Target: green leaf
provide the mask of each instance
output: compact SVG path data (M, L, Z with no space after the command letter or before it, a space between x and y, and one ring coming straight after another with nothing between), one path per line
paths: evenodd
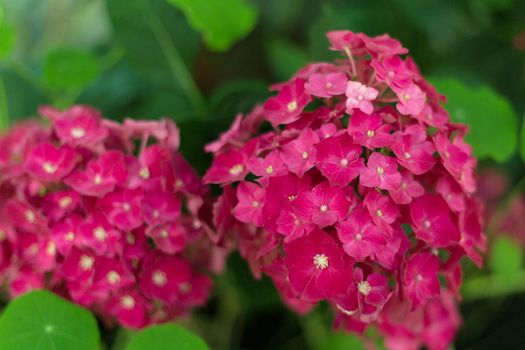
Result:
M89 53L80 50L69 48L60 48L51 52L46 58L43 70L45 83L51 88L57 90L63 90L82 89L88 85L96 79L100 72L99 64L96 57Z
M174 324L166 324L162 325L150 326L133 336L127 350L208 350L209 348L203 340L194 334L179 326Z
M276 39L268 42L267 47L266 45L267 56L272 70L277 79L284 80L288 79L301 68L309 62L309 57L306 52L295 46L291 43L281 39Z
M523 254L521 249L518 245L508 238L504 236L499 236L493 243L490 257L489 264L493 273L502 277L511 277L520 272L523 264Z
M439 92L447 96L448 102L445 106L454 121L468 124L471 130L465 138L473 147L475 155L480 158L489 157L498 162L504 162L512 156L517 146L517 117L508 100L488 86L483 85L475 86L468 86L453 78L431 78L430 80L436 87Z
M0 59L4 58L10 54L14 45L15 33L12 27L7 24L7 23L0 21Z
M245 0L168 0L170 3L179 8L184 12L191 26L197 31L201 32L209 49L216 51L226 51L238 40L246 35L254 28L257 18L257 13L255 8Z
M41 290L31 292L17 298L8 304L0 319L0 349L21 350L31 349L36 350L59 350L64 349L87 350L94 350L98 348L100 338L95 317L88 311L57 296L50 292Z

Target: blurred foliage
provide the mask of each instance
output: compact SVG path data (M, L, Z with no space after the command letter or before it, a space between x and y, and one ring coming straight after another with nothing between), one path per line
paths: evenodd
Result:
M153 349L158 350L171 350L176 347L179 350L210 350L203 340L181 327L173 324L165 324L163 325L157 325L148 327L139 332L132 337L126 350L149 350Z
M441 92L448 94L449 104L445 105L457 121L467 122L473 133L469 136L482 167L498 164L515 183L524 175L525 143L525 111L525 1L521 0L286 0L197 0L0 0L0 128L36 113L37 107L45 102L63 107L75 103L93 104L109 118L157 118L163 115L171 116L182 130L182 152L202 174L210 160L201 147L227 128L237 113L245 113L269 96L268 84L286 79L307 62L337 58L337 54L327 49L326 31L338 29L348 29L374 35L386 32L402 41L426 76L431 76ZM230 260L227 275L217 280L216 294L206 309L199 312L187 326L205 337L212 349L360 349L358 338L331 332L328 308L322 306L305 318L300 318L285 310L269 279L254 280L243 261L234 255ZM491 275L467 268L465 292L472 297L462 305L465 323L455 349L492 349L496 339L504 337L506 342L498 343L498 349L519 348L503 327L516 330L518 313L525 311L523 292L517 296L504 296L525 289L522 257L510 241L491 241L494 250L488 264ZM129 339L103 327L102 336L106 343L125 344ZM518 139L519 124L522 130Z

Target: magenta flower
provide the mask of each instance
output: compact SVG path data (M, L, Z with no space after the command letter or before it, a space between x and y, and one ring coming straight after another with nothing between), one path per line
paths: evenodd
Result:
M446 100L424 78L411 57L403 57L409 51L387 34L375 37L348 31L335 31L327 34L331 49L342 54L343 60L310 64L299 70L289 81L270 86L277 94L245 116L236 117L230 129L206 148L215 158L204 179L220 186L222 190L213 207L213 240L226 247L236 248L249 265L256 278L266 275L272 279L284 303L298 313L305 313L320 301L328 301L336 314L336 326L363 336L369 327L376 327L386 339L386 343L396 349L446 348L460 324L451 294L460 297L461 274L460 257L466 256L479 266L486 247L486 239L482 230L482 207L474 197L476 160L470 147L464 141L467 129L464 125L454 123L442 105ZM440 279L446 281L441 288L434 283ZM432 336L443 337L438 342ZM228 171L236 169L234 176Z
M262 209L264 202L264 190L257 184L249 182L241 182L237 188L237 197L239 201L233 210L233 213L236 219L245 223L250 223L258 226L262 226Z
M413 255L407 260L403 283L404 292L411 302L413 308L423 305L430 299L439 296L440 286L437 276L439 268L439 261L437 257L427 252L419 253Z
M103 140L107 138L108 134L108 130L100 124L102 117L98 111L88 106L73 106L72 108L63 112L56 110L51 113L50 109L44 110L46 115L50 117L54 122L53 126L58 137L61 141L75 147L80 146L100 151Z
M319 230L315 230L303 239L293 241L284 246L286 254L285 263L288 269L288 274L293 291L300 297L310 301L316 301L321 299L334 297L345 292L348 286L348 279L344 278L350 273L350 259L346 257L344 253L333 238Z
M118 190L108 194L98 201L98 205L110 223L119 229L125 231L130 231L139 227L143 224L142 209L143 194L141 189L136 189L132 190Z
M410 215L413 222L415 234L417 238L436 247L446 247L454 244L459 241L459 234L457 226L452 222L452 214L446 202L440 197L427 194L414 200L410 205Z
M342 243L344 251L351 257L358 261L362 261L366 258L371 257L381 248L384 233L379 227L375 225L367 211L362 208L356 208L349 217L345 221L341 222L337 225L337 230L338 236Z
M274 125L291 123L298 120L304 108L310 101L310 96L305 93L305 81L301 79L297 79L282 87L278 95L267 100L267 101L264 105L264 110L269 121Z
M121 152L111 151L102 155L99 159L90 161L87 165L86 171L77 170L65 179L65 183L83 195L101 197L113 190L117 184L125 183L127 179L127 173L123 155Z
M58 148L49 143L44 143L35 147L30 154L29 154L25 165L28 172L33 176L42 181L58 181L70 173L75 167L80 159L76 151L75 150L66 146Z
M413 199L421 196L425 193L425 189L420 183L415 180L410 172L406 171L401 173L402 178L401 182L398 188L389 191L391 199L397 204L409 204Z
M425 101L426 97L424 93L415 83L411 83L408 87L400 89L396 89L396 93L399 99L399 103L395 106L399 112L404 115L418 115L423 109L425 105Z
M358 110L354 111L349 121L348 130L349 135L350 135L355 143L368 148L371 149L386 147L393 143L393 138L390 133L391 127L390 125L383 123L382 119L380 115L367 115Z
M246 161L246 158L243 152L232 151L227 153L222 154L214 160L212 165L205 175L203 180L207 183L228 183L242 180L248 172Z
M318 168L325 177L329 180L331 184L342 186L346 185L356 178L364 167L363 159L361 157L361 147L353 144L350 137L346 134L327 138L323 140L316 145L317 153Z
M345 94L346 89L348 80L347 76L343 73L335 73L323 74L315 73L310 76L308 81L305 85L306 92L312 96L328 98L332 96Z
M374 109L373 105L371 101L375 100L378 95L378 90L374 89L376 88L369 87L359 82L353 81L349 81L347 85L346 92L347 99L346 104L346 112L350 115L355 108L360 110L364 113L368 115L372 113Z
M419 125L413 125L406 128L404 132L396 134L396 139L392 146L392 149L398 160L399 164L406 168L415 175L420 175L425 173L432 169L436 162L436 161L433 155L435 149L432 143L428 141L425 129Z
M397 169L398 165L395 159L391 157L385 156L379 153L375 152L368 159L367 167L362 170L359 178L361 186L372 187L377 187L386 190L392 190L398 187L401 182L401 175Z
M328 182L323 182L314 187L311 192L302 192L294 201L293 206L299 213L301 217L307 218L317 225L321 228L333 225L337 222L342 220L347 216L350 204L343 192L339 187L331 187Z
M309 128L303 130L297 138L283 146L281 154L281 158L291 172L292 172L301 178L306 171L313 167L316 161L316 148L314 147L319 141L317 134Z

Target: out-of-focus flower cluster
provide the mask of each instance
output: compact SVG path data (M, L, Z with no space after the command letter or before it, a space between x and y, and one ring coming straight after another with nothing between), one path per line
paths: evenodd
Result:
M313 63L300 70L290 81L270 87L277 93L246 116L238 116L229 130L205 148L215 157L204 178L206 184L221 184L223 192L214 205L214 221L220 241L228 244L235 243L257 277L265 274L272 278L284 301L297 312L305 313L318 301L328 301L337 313L337 324L362 334L371 323L386 337L386 345L392 349L417 349L421 344L431 349L445 349L452 340L460 323L456 302L461 281L460 258L466 255L480 266L486 242L482 229L481 205L472 195L476 188L475 174L476 160L464 139L467 129L465 125L452 123L441 103L446 100L423 78L411 57L401 58L408 51L387 35L372 37L347 31L328 32L331 49L342 53L344 59L331 63Z
M160 322L181 314L206 301L211 288L211 280L206 273L213 267L213 248L199 216L205 192L198 176L178 152L180 131L168 119L157 122L127 120L122 124L103 119L97 111L87 106L75 106L63 112L47 107L41 108L41 114L47 118L46 122L30 121L19 124L0 138L0 272L3 280L7 280L10 295L14 296L36 288L48 288L80 304L90 308L109 321L116 318L121 324L131 327L141 327L153 322Z
M481 172L478 181L478 188L477 197L484 203L485 209L485 221L487 224L487 232L491 235L505 235L511 238L517 244L523 248L525 245L525 200L524 187L525 183L523 180L511 189L510 187L511 181L504 173L497 169L493 168L489 168Z

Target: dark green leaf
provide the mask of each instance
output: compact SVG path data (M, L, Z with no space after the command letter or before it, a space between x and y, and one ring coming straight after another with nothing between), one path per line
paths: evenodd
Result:
M306 52L291 43L281 39L275 39L270 41L269 41L266 47L268 59L272 70L277 79L284 80L288 79L299 69L306 65L309 61L309 57Z
M149 327L145 329L133 336L127 350L208 350L209 348L203 340L194 334L179 326L174 324L163 324Z
M493 273L502 277L511 277L522 269L523 261L523 254L521 249L518 244L517 244L505 236L499 236L492 244L492 250L490 256L489 265Z
M209 48L216 51L226 51L238 40L243 37L251 31L255 25L257 18L257 13L255 8L245 0L223 0L219 1L197 0L168 0L170 3L179 8L185 13L191 26L197 31L201 32L208 47Z
M34 291L17 298L8 305L0 318L0 349L21 350L60 350L64 349L87 350L94 350L98 348L99 340L99 333L94 316L88 311L59 297L49 291Z
M100 72L99 64L96 57L89 53L80 50L69 48L59 48L49 54L46 58L43 70L45 83L51 88L58 90L82 89L95 80Z
M445 106L454 121L468 124L471 130L465 139L473 146L475 156L481 158L489 157L499 162L504 162L511 157L517 147L517 118L508 100L488 86L468 86L453 78L430 78L431 82L435 85L439 92L447 96L448 102Z

